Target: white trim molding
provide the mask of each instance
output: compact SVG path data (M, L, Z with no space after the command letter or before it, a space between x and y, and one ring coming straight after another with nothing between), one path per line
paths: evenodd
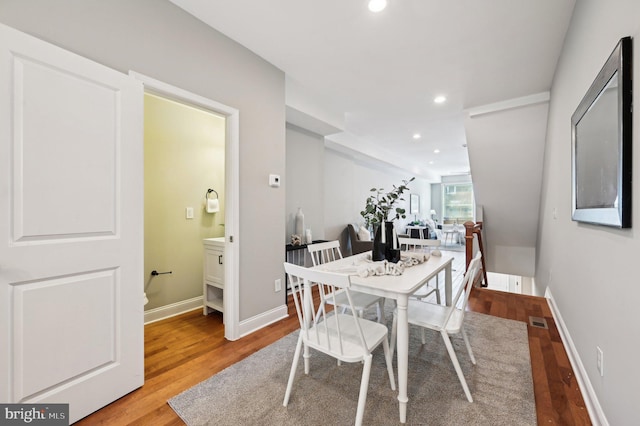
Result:
M545 296L548 300L551 310L561 338L568 355L570 362L583 396L586 407L593 425L598 426L609 426L608 422L597 397L577 350L572 340L569 332L552 295L551 291L547 286Z
M225 174L225 255L224 281L225 285L224 295L225 337L229 340L237 340L239 336L239 244L240 238L239 213L239 110L225 105L218 102L133 71L129 71L130 76L143 83L145 92L163 96L178 102L190 104L223 115L226 121Z
M165 319L175 316L197 309L203 309L203 300L202 296L201 296L152 309L151 309L144 312L144 323L145 325Z
M550 98L550 91L540 93L507 100L485 105L472 108L466 110L470 118L472 118L483 115L502 111L512 109L533 105L541 103L549 102Z
M242 321L239 323L239 338L243 337L280 320L288 317L288 309L286 305L282 305L278 307Z

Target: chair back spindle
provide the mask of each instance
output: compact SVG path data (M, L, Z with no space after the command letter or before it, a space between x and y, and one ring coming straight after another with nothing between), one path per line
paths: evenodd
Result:
M313 346L322 346L339 359L348 356L344 344L359 346L360 350L355 350L358 357L365 356L369 353L350 293L350 280L348 275L313 270L285 262L285 270L288 276L297 313L301 328L305 335L304 338ZM312 305L312 286L315 282L324 289L324 294L320 293L320 305L337 304L336 295L343 293L349 304L350 315L336 314L334 310L327 313L326 306L321 306L316 311Z
M338 240L326 242L313 244L308 245L307 248L311 256L313 266L315 266L337 260L342 258L342 254L340 248L340 244Z
M398 237L400 249L408 251L422 251L426 249L431 253L432 249L440 247L442 241L431 239L420 239L404 237ZM439 284L439 276L435 276L435 287L433 287L428 284L422 289L413 294L412 297L422 300L435 293L437 303L440 304L441 302Z
M440 240L430 239L422 239L403 237L398 237L399 245L401 250L414 251L429 249L427 250L430 251L440 246L441 242Z
M443 324L447 324L454 311L459 311L462 317L464 314L473 283L478 272L481 260L481 253L478 252L471 262L467 271L464 276L463 283L458 289L452 301L452 305L449 308ZM459 303L462 297L462 304Z
M288 277L296 310L301 327L283 403L287 407L292 390L297 364L304 347L305 375L309 372L309 349L311 348L345 362L363 362L363 370L355 422L356 426L362 426L370 372L372 364L372 351L379 345L383 346L388 374L392 390L396 389L387 334L387 329L385 325L358 317L350 290L351 283L348 275L308 268L285 262L284 267ZM328 312L324 305L328 303L338 306L338 297L345 299L350 312L349 314L340 313L335 310ZM319 288L325 288L327 293L320 292L320 308L316 311L313 305L311 290L311 283L317 283Z
M468 298L480 265L482 254L478 253L472 260L461 284L453 299L451 306L444 306L410 300L407 310L409 324L417 325L422 328L422 344L426 344L425 328L439 332L444 342L457 375L468 401L473 403L473 398L465 378L450 338L451 334L461 334L471 361L475 365L476 361L467 335L464 328L464 315ZM391 354L394 350L394 344L397 333L398 319L397 311L395 311L392 327L391 344Z
M327 299L328 289L323 285L318 285L321 300L328 300L327 304L343 308L343 314L345 310L355 308L362 318L365 310L371 306L377 305L378 322L384 322L384 298L381 297L355 291L350 291L351 301L348 301L345 293L340 288L333 293L335 297L331 299ZM308 245L308 249L314 267L319 265L337 260L342 258L342 254L340 248L340 242L337 240L327 242ZM322 303L319 309L324 309L325 303Z

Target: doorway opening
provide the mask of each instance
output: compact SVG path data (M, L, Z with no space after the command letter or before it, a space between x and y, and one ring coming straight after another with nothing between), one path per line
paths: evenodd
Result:
M144 94L144 250L146 310L160 310L160 316L173 313L160 308L168 306L179 313L200 305L199 295L202 291L203 251L203 239L224 237L225 173L225 132L226 120L224 116L150 93ZM215 195L218 211L208 210L206 203L210 193Z
M150 283L145 282L149 301L164 312L156 318L149 318L145 309L145 322L160 319L193 309L202 308L204 239L217 237L224 240L224 313L225 339L234 340L239 339L238 290L238 261L239 245L237 241L239 222L238 202L239 168L239 114L237 110L203 97L134 72L129 74L143 82L145 94L145 272L147 279L152 278ZM217 193L219 208L217 212L207 211L206 199ZM157 130L147 129L152 121L159 122ZM155 117L148 120L147 115L153 108ZM159 275L150 275L155 270Z
M532 295L532 278L515 275L504 274L491 272L487 272L488 284L488 289L527 295Z

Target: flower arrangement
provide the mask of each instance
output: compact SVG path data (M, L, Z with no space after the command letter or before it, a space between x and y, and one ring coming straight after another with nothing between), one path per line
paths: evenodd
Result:
M385 193L383 188L373 188L370 190L373 194L366 199L365 209L360 213L364 220L367 227L372 226L376 227L384 221L391 221L400 218L406 218L406 209L397 207L394 210L394 206L398 201L403 200L402 194L409 189L407 185L416 178L412 177L411 179L402 181L402 185L399 186L393 185L393 189L389 192Z

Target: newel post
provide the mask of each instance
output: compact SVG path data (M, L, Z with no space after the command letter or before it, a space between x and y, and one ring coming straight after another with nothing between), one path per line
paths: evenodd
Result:
M464 223L465 231L465 248L466 256L465 271L468 270L468 267L473 257L473 247L474 229L476 224L472 221L467 221Z
M465 244L466 260L465 273L468 269L469 265L474 256L473 249L473 242L474 234L477 235L479 249L482 255L481 261L483 272L484 282L484 286L488 284L485 263L485 254L481 236L482 222L468 221L464 223L465 231Z

